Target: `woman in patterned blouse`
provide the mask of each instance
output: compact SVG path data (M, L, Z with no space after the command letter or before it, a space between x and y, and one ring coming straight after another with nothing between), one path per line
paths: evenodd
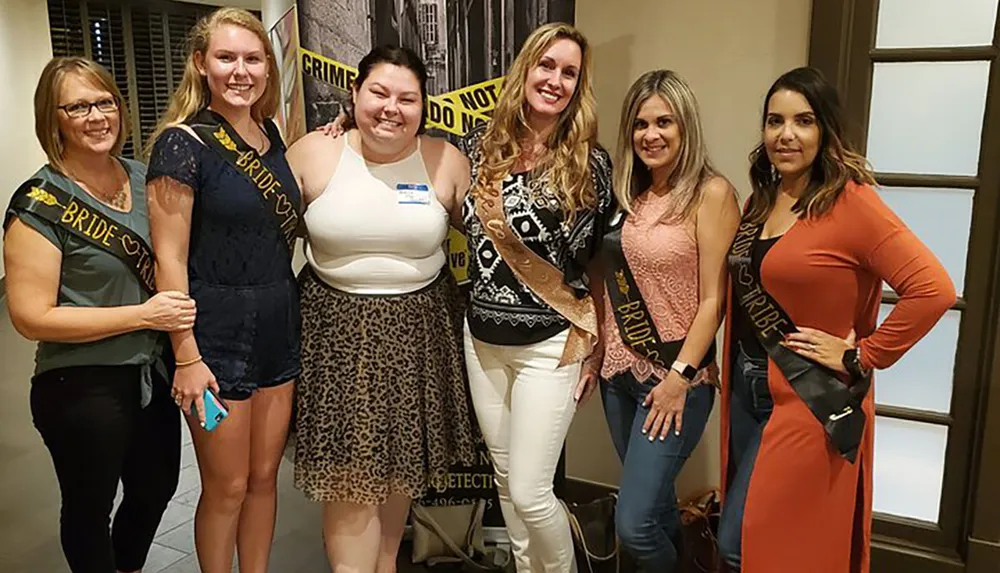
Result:
M513 63L490 125L469 133L464 143L472 165L473 188L463 207L471 259L469 269L472 291L465 335L465 350L475 411L494 464L501 507L519 572L575 571L571 535L567 518L553 492L553 477L567 431L578 403L586 399L594 388L594 377L581 378L581 362L590 353L597 322L586 272L612 204L610 156L596 144L597 127L596 104L591 84L591 50L585 37L569 25L558 23L541 26L531 35Z

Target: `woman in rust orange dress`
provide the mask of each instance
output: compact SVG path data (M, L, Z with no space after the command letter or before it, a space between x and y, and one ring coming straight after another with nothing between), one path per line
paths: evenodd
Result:
M764 107L761 144L751 153L753 193L730 253L731 289L723 364L723 474L726 492L719 534L720 551L729 570L746 573L865 573L869 571L872 495L874 396L870 391L872 370L889 367L926 334L955 300L955 289L938 260L880 199L865 160L844 141L842 114L835 89L813 68L797 68L780 77L769 90ZM901 298L882 325L875 327L884 280Z

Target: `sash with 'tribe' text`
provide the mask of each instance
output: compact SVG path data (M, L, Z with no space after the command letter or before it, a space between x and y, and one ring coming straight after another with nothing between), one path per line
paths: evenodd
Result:
M840 380L832 370L806 358L780 344L787 335L798 331L789 315L763 287L758 271L750 261L754 243L759 239L763 224L743 220L739 228L728 257L735 304L742 306L749 318L752 329L764 349L817 420L822 424L831 444L844 459L854 464L867 420L862 405L872 380L870 375L849 386Z
M222 115L205 108L186 122L205 144L215 151L228 163L250 180L267 207L284 238L290 254L293 249L295 240L299 235L302 215L300 203L292 199L282 187L281 181L266 165L257 151L245 141Z
M141 236L129 228L107 217L97 208L83 200L42 179L31 179L18 188L10 202L10 211L21 210L32 213L82 239L94 246L111 254L123 262L136 277L143 288L151 296L156 293L152 249ZM8 215L4 223L6 228L12 215Z

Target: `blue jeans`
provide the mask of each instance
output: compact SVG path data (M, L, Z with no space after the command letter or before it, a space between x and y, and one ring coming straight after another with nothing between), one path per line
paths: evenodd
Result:
M767 358L754 358L747 355L737 342L734 346L734 357L731 372L729 420L729 455L727 480L729 485L721 515L718 536L719 551L722 559L735 571L740 571L742 524L748 488L760 445L763 430L773 410L773 401L769 391L767 375Z
M653 387L654 379L647 383L639 383L630 372L626 371L600 384L605 412L611 436L623 466L616 516L616 531L623 545L636 559L643 570L658 573L670 573L675 567L680 539L680 518L674 484L676 477L700 439L714 403L715 391L711 385L700 385L688 391L680 436L671 429L666 439L651 441L641 431L649 409L641 404Z

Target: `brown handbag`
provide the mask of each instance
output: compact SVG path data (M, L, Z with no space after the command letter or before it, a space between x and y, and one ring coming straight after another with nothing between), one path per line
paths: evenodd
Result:
M711 489L689 497L680 503L679 509L681 516L683 547L679 548L680 558L677 569L677 573L718 573L720 569L720 561L717 542L717 534L721 509L721 496L719 490Z

